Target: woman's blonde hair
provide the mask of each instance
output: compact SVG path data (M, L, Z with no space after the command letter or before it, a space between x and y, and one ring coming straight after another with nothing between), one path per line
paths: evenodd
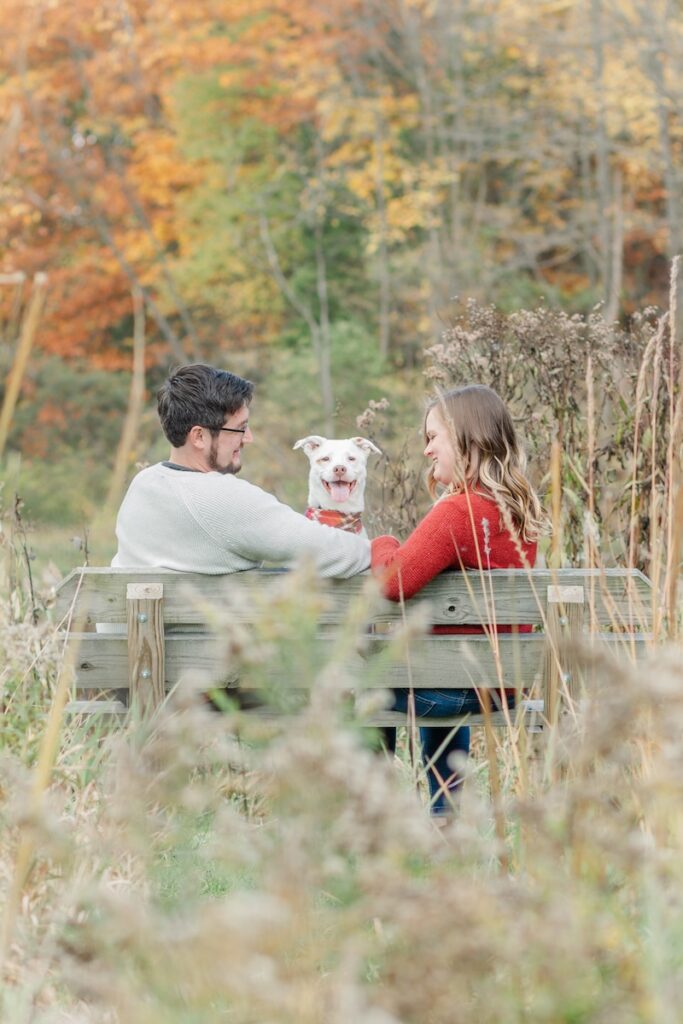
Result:
M490 496L496 503L506 526L512 525L526 542L535 541L544 528L544 518L539 500L525 474L526 457L519 443L510 413L499 395L486 385L472 384L441 393L428 405L424 420L435 409L450 432L460 477L450 485L449 492L468 490ZM431 466L427 475L427 485L432 498L437 497L437 484Z

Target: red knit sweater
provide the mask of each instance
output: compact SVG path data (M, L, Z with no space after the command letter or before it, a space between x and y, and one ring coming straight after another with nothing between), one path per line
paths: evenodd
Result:
M382 579L383 592L388 599L396 601L414 596L432 579L443 570L467 568L477 569L524 568L524 562L520 556L520 545L528 567L533 567L536 556L536 543L516 542L502 525L498 508L493 500L471 492L447 496L438 501L402 545L395 537L384 535L372 540L372 571ZM444 626L433 626L433 632L440 634L468 634L485 632L482 626ZM497 625L497 632L510 632L512 627L508 625ZM529 632L532 626L520 625L519 632Z

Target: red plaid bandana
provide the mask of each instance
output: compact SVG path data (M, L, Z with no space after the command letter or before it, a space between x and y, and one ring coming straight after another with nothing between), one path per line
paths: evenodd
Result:
M362 520L361 513L344 513L338 510L328 510L317 508L308 507L305 512L306 518L323 524L341 529L347 532L352 532L358 534L362 532Z

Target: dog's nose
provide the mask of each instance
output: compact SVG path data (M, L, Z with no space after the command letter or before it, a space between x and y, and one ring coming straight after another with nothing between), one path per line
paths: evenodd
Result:
M346 472L346 466L343 465L339 465L334 467L333 471L337 474L344 475Z

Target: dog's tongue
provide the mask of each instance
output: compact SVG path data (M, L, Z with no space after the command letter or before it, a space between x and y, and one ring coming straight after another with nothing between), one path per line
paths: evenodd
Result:
M350 492L350 483L345 481L334 481L329 483L330 494L333 500L336 502L342 503L348 499Z

